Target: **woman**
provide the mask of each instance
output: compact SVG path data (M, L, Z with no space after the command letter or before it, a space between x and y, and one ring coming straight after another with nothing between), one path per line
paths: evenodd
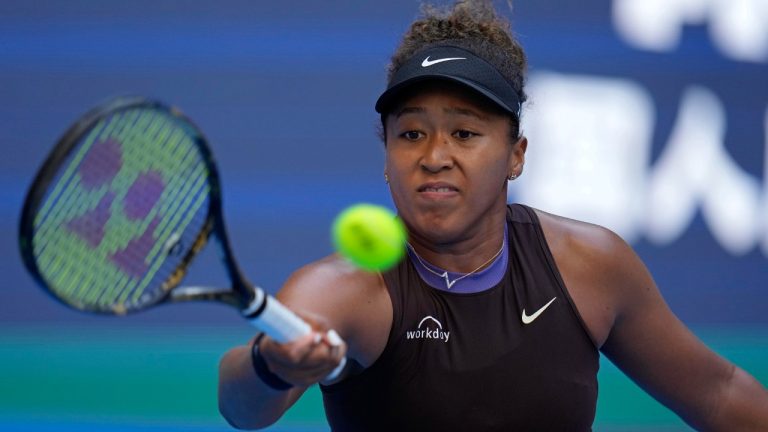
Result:
M768 393L757 381L704 346L669 310L644 266L627 244L607 229L506 203L508 181L522 175L527 141L520 133L520 108L526 99L523 87L526 65L525 54L488 2L461 1L445 14L431 9L412 25L392 59L387 89L375 105L381 115L386 154L385 176L398 211L409 232L408 258L383 275L353 270L335 255L297 270L277 297L312 323L317 333L283 346L261 335L248 345L231 349L221 361L220 410L236 428L258 428L274 423L301 395L307 386L323 381L345 355L349 360L341 378L321 384L327 416L333 430L590 430L595 415L599 350L648 391L693 426L705 430L768 430ZM339 345L326 332L335 329L346 342Z

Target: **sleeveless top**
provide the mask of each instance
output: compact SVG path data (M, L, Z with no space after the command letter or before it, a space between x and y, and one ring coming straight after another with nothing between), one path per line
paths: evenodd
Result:
M534 431L590 431L596 409L599 354L560 276L534 211L522 205L509 205L507 216L509 259L506 274L496 286L478 293L460 294L434 289L421 280L411 260L407 259L383 275L393 306L393 322L385 348L377 360L362 372L330 386L321 386L327 419L333 431Z

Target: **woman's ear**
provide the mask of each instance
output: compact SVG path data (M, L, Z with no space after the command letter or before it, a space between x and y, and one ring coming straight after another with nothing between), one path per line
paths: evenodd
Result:
M508 177L511 181L517 178L522 174L524 166L527 147L528 142L526 136L521 136L513 145L512 153L510 158L508 170Z

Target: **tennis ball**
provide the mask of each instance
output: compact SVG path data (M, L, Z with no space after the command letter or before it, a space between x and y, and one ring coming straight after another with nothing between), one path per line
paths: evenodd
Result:
M361 203L348 207L337 216L332 227L332 237L334 245L337 251L359 268L370 271L384 271L396 265L404 255L407 236L405 228L401 220L387 208L370 204Z

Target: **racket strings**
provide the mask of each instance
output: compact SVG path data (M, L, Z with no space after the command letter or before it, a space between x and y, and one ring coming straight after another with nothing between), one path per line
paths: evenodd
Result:
M71 161L67 162L63 175L54 188L39 213L35 225L39 227L40 235L43 239L53 231L58 230L61 219L69 219L82 212L82 208L91 208L111 186L111 182L105 182L98 188L92 187L82 187L81 177L84 169L99 166L99 156L103 156L105 152L92 148L102 142L110 140L118 140L125 136L126 129L139 127L137 112L129 112L109 121L102 121L90 132L82 138ZM119 157L122 164L122 146L114 150L120 154L109 156ZM55 218L52 223L45 223L50 216Z
M86 156L95 154L89 153L94 143L109 136L121 134L118 128L124 129L132 126L138 113L132 112L121 121L101 122L86 136L82 139L72 160L67 163L61 179L55 182L55 186L39 212L35 223L36 229L33 242L41 271L49 278L56 281L56 286L62 295L74 301L90 300L83 291L93 285L95 281L103 281L107 283L114 279L115 274L109 268L98 265L97 260L103 259L99 249L89 248L76 242L72 242L62 224L69 220L71 224L75 215L82 213L82 208L91 209L94 201L103 199L98 195L107 191L108 184L97 190L87 190L79 186L76 174ZM97 231L105 227L85 222L81 234L86 230ZM80 272L78 266L88 264L92 272ZM54 267L46 268L49 262L53 263ZM72 261L80 264L73 266Z
M199 159L193 143L177 129L164 128L159 135L151 137L142 147L134 146L134 150L152 148L152 143L165 142L170 151L139 155L134 159L139 162L139 166L146 162L148 158L163 165L168 172L184 172L183 166L197 166L191 177L189 173L172 176L169 186L171 194L164 202L172 207L154 207L156 212L164 216L160 221L152 219L153 230L157 235L157 241L152 243L152 237L143 236L132 240L122 249L123 267L136 277L144 272L144 279L130 287L121 286L112 293L119 296L102 300L107 303L124 302L129 298L133 301L137 301L151 281L162 261L156 259L161 247L172 233L179 228L178 218L180 211L188 208L188 202L180 200L178 195L187 196L191 193L200 194L200 188L205 185L205 170ZM188 182L189 178L197 178L195 183ZM133 137L139 141L147 136ZM148 269L147 262L156 264ZM193 214L199 206L187 214ZM123 278L123 282L127 282L129 278ZM189 223L188 217L183 226ZM144 250L149 245L151 250ZM181 150L185 154L178 154ZM178 191L177 196L172 193ZM167 275L160 275L163 279Z
M129 309L139 303L151 301L163 293L157 287L175 271L184 256L184 247L178 254L169 254L168 241L177 237L177 243L191 245L206 222L210 190L207 165L198 149L193 129L179 124L179 120L162 111L134 109L118 113L102 121L80 140L71 160L64 165L60 176L38 214L33 243L42 274L48 279L52 279L59 295L74 303L89 309Z
M76 171L85 155L89 152L97 136L112 133L112 129L120 123L114 122L100 122L85 139L71 161L67 163L66 167L60 179L54 182L55 186L39 211L35 221L35 225L43 238L57 228L57 221L48 224L48 217L70 218L81 206L89 206L96 197L99 190L85 196L86 190L79 187L76 177ZM122 127L128 127L124 123Z

